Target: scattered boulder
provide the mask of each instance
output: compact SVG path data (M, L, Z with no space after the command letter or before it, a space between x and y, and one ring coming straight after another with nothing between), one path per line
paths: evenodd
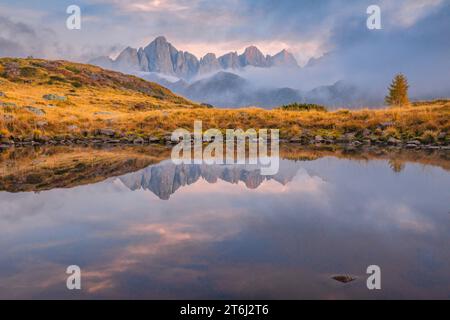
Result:
M79 127L75 125L70 125L66 128L70 131L75 131L79 129Z
M0 107L16 107L18 106L14 103L6 102L0 102Z
M47 113L44 110L30 106L25 106L24 108L30 112L35 114L39 116L43 116Z
M36 126L41 128L47 126L48 124L48 122L46 121L38 121L37 123L36 121Z
M378 127L381 129L385 129L389 127L394 126L394 122L388 121L389 122L384 122L379 124Z
M43 99L51 101L66 101L67 99L67 97L63 96L59 96L55 94L47 94L43 96Z

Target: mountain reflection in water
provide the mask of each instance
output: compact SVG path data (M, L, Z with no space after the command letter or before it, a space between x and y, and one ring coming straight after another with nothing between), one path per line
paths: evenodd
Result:
M216 183L220 180L234 184L243 182L248 189L256 189L265 181L274 180L285 186L292 179L300 168L286 165L281 168L278 173L272 176L261 175L260 169L256 166L250 165L209 165L187 164L175 165L169 160L160 164L146 168L137 172L126 175L119 178L126 186L132 190L144 189L152 192L161 199L166 200L181 187L196 183L201 178L211 184Z
M245 165L235 166L173 165L170 161L148 157L138 149L125 150L128 156L103 157L107 151L79 150L68 159L68 149L60 154L47 151L29 154L24 158L7 156L11 170L5 167L0 171L1 187L6 191L0 192L0 298L155 298L225 299L280 298L292 299L405 298L450 298L450 232L450 180L448 155L399 153L347 154L337 151L285 150L276 176L262 177L257 168ZM373 264L380 265L382 272L382 291L369 291L366 287L366 267ZM75 264L82 269L82 291L66 290L66 267ZM358 279L347 284L336 282L332 276L347 273ZM79 164L85 151L98 160ZM68 178L66 186L60 176ZM35 163L32 171L27 163Z

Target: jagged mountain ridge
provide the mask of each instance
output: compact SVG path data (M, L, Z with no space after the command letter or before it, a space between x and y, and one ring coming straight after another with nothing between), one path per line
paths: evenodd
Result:
M265 55L255 46L250 46L240 55L236 52L231 52L217 58L214 53L209 53L199 59L194 55L188 52L177 50L165 37L161 36L155 39L147 47L137 49L128 47L121 52L115 60L104 56L93 59L89 63L100 66L104 68L127 72L154 72L187 80L191 79L196 76L229 69L236 70L250 66L263 68L278 67L299 67L297 61L294 56L285 49L273 56Z

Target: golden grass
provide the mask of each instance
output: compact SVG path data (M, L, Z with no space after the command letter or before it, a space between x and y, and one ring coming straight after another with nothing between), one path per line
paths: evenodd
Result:
M97 129L112 128L118 138L130 135L162 137L179 128L193 129L194 120L203 120L203 129L216 128L220 129L279 128L281 138L294 138L307 134L311 136L320 135L324 137L337 138L347 133L354 133L358 136L362 136L365 129L370 130L371 135L381 139L392 137L405 140L419 138L433 143L443 132L448 143L450 130L450 102L445 100L433 104L375 110L339 110L333 112L266 110L256 108L244 109L208 109L177 96L157 85L129 76L107 71L91 66L58 61L57 67L43 67L45 60L13 59L20 70L26 66L40 66L36 76L36 71L20 73L11 71L11 60L0 59L0 91L6 95L0 98L0 103L15 104L15 107L7 106L0 107L0 138L31 139L42 137L59 137L69 135L76 138L93 137ZM55 94L67 97L67 101L46 101L42 96L46 94ZM30 106L44 110L46 115L37 115L23 107ZM103 75L97 82L92 80L93 75ZM73 79L79 79L75 88ZM128 80L134 85L126 85ZM386 126L380 125L384 123L392 123Z

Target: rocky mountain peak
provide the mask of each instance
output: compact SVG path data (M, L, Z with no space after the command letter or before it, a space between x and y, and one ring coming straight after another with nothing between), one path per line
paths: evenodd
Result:
M241 65L246 66L248 65L258 67L267 67L268 63L266 58L260 50L255 46L251 46L246 48L244 52L240 57Z
M159 36L144 48L136 49L129 47L123 50L114 61L108 57L101 57L91 60L90 63L109 69L133 73L138 71L153 72L189 80L200 74L212 73L220 70L233 69L240 69L249 66L267 68L274 66L285 66L292 67L298 65L293 55L286 50L284 50L274 56L266 56L255 46L250 46L240 55L236 52L230 52L218 58L214 53L209 53L199 60L192 54L188 52L180 51L176 48L163 36Z
M274 56L268 58L271 66L295 67L299 67L297 61L293 55L288 51L284 49Z

